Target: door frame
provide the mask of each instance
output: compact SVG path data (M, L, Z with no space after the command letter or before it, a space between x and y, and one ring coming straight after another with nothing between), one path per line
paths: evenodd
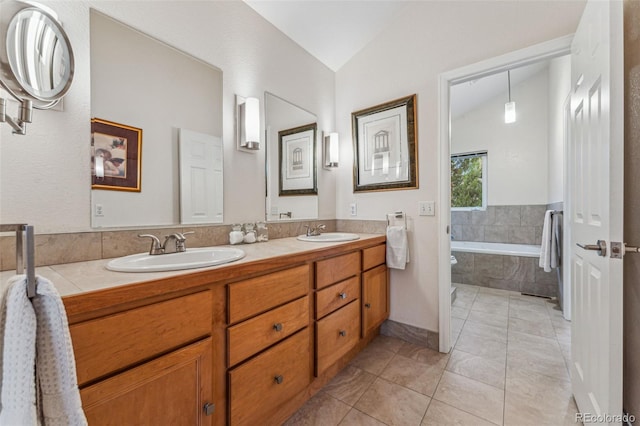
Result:
M450 292L451 284L450 245L451 214L450 199L450 86L468 81L477 79L516 67L528 65L541 60L550 59L571 53L571 43L573 39L573 34L568 35L459 68L440 74L438 95L439 101L438 117L439 129L439 165L438 169L440 198L438 212L439 222L438 242L439 262L438 284L439 292L439 351L446 353L451 350L451 301ZM566 183L567 178L566 173L564 177Z

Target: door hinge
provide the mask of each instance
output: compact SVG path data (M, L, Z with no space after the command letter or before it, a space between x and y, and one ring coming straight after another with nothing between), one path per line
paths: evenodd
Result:
M622 259L626 253L636 253L640 252L640 247L627 246L626 243L616 242L611 242L611 258L618 259Z
M215 410L215 404L213 403L206 403L203 408L206 416L209 416L213 414Z

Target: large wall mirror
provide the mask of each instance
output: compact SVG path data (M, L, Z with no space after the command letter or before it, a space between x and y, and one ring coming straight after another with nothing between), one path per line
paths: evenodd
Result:
M317 143L318 135L316 115L301 108L269 92L265 92L266 154L266 172L267 178L266 217L267 221L318 219L317 170Z
M222 222L222 101L222 74L221 70L173 48L92 9L91 14L91 115L95 118L142 130L141 150L139 154L140 176L139 188L124 190L118 187L118 167L121 162L116 156L125 150L117 138L107 139L106 146L93 148L93 181L91 217L93 227L163 226L184 223L218 223ZM109 166L110 184L96 190L96 166L99 162L102 166L99 173L106 174ZM202 154L205 165L199 169L197 157ZM130 143L126 151L134 150Z

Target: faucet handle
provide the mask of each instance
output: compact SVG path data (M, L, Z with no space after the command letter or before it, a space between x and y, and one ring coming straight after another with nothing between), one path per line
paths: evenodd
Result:
M151 240L151 246L149 252L150 255L154 255L163 254L164 252L164 248L157 237L155 235L149 234L139 234L138 237L143 238L150 238Z
M195 234L195 231L190 231L186 232L180 233L179 234L181 237L184 242L186 239L186 237L184 236L188 235Z
M319 231L320 230L326 230L326 225L324 224L319 224L316 229Z

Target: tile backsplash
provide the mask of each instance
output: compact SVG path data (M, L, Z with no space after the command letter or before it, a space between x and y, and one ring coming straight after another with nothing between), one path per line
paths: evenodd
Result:
M119 257L149 251L150 240L138 238L138 234L149 233L161 237L177 232L196 231L187 238L187 247L203 247L228 244L229 233L232 225L200 226L178 226L169 228L116 230L109 230L79 233L39 234L35 235L35 254L37 266L43 266ZM291 237L305 233L305 224L324 224L327 232L341 231L363 233L384 233L386 225L385 221L333 220L314 220L268 223L270 239ZM0 271L15 269L15 235L0 236Z

